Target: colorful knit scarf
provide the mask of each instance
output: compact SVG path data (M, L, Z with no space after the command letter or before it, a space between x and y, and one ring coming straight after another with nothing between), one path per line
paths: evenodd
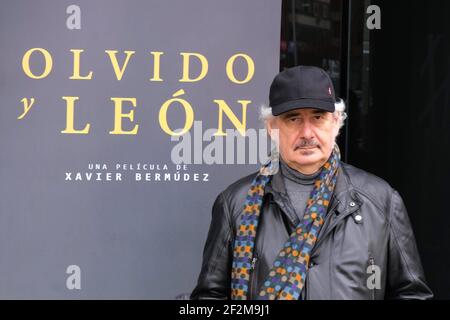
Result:
M267 278L260 289L258 299L271 300L299 300L303 288L307 273L311 251L315 244L319 232L323 224L330 200L336 184L340 160L340 152L336 143L329 159L323 166L308 200L303 219L299 223L295 230L283 246L274 262ZM252 266L256 235L263 199L265 187L273 175L275 170L278 170L278 161L272 159L269 163L261 168L259 173L254 179L248 192L234 244L231 285L231 299L242 300L248 299L250 276L253 271Z

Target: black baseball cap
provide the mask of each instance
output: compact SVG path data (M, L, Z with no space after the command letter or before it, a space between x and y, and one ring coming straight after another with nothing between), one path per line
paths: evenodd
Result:
M328 74L323 69L312 66L297 66L285 70L279 73L274 79L271 85L269 99L272 110L272 114L276 116L288 111L301 108L312 108L324 110L330 112L335 112L335 94L332 82Z

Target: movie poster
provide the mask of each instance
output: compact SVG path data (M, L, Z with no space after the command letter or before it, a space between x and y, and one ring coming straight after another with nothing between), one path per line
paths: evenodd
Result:
M259 107L267 102L270 83L279 68L280 18L281 2L272 0L222 1L196 0L161 0L31 1L20 0L1 3L0 17L0 299L89 299L94 298L171 299L194 288L200 268L203 247L211 217L211 208L217 194L238 178L254 172L267 155L267 137L258 118Z

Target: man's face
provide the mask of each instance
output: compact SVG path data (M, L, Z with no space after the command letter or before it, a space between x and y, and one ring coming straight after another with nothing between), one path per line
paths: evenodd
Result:
M296 109L282 114L270 120L267 124L268 130L271 135L273 129L278 129L279 139L279 147L280 155L287 164L293 168L305 174L311 174L319 170L328 159L332 151L337 134L339 129L337 120L332 113L317 109L311 108L305 108L303 109Z

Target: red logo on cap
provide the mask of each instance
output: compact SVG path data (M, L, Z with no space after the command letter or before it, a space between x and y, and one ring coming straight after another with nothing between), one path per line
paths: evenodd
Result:
M331 88L330 86L328 89L329 94L332 95Z

